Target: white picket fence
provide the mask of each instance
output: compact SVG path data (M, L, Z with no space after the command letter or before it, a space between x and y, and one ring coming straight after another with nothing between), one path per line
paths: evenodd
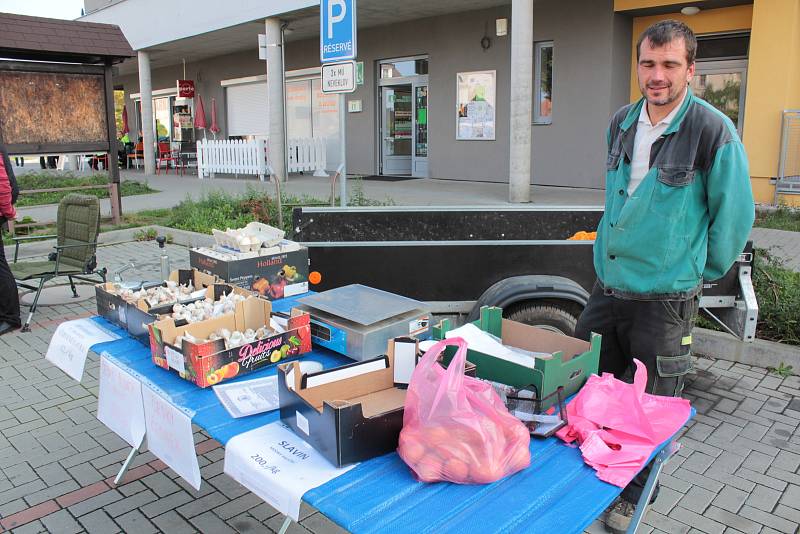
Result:
M256 139L251 141L237 140L204 140L197 141L198 177L213 177L215 173L255 175L263 181L267 175L269 166L268 143L267 139ZM288 161L288 172L315 171L315 175L328 176L325 172L326 162L326 144L324 139L316 138L302 138L300 139L290 139L287 147Z
M324 170L326 167L326 144L325 139L319 138L297 138L293 139L289 139L287 150L288 154L288 172L292 172L315 171L315 175L319 175L320 171L326 176Z

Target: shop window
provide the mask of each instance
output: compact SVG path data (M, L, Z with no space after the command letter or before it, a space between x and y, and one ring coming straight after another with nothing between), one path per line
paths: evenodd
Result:
M553 80L552 76L553 72L552 66L553 54L553 41L535 43L534 87L534 99L533 120L535 124L549 124L552 122Z
M428 58L421 58L415 59L381 62L380 67L380 73L381 79L388 79L393 78L428 74Z

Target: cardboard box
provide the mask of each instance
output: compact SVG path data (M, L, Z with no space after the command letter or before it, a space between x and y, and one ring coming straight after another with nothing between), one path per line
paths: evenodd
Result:
M221 280L258 293L269 300L274 300L308 292L308 278L309 268L308 251L304 246L296 250L288 251L277 250L275 254L255 255L256 253L238 254L231 252L221 253L213 249L205 248L190 249L190 266L199 270L218 276ZM272 249L261 249L267 251Z
M593 333L589 342L502 318L502 309L483 306L480 312L480 319L473 323L482 330L500 338L503 344L535 352L549 353L547 358L534 358L533 368L504 360L473 350L468 350L467 359L476 365L476 377L520 388L534 385L541 399L546 399L540 406L543 411L558 401L556 395L547 398L560 387L564 388L563 396L570 396L580 389L591 374L598 372L601 336ZM434 327L434 339L441 339L452 329L450 319L444 319ZM447 347L447 362L455 354L455 347Z
M244 331L249 328L256 330L270 323L271 303L265 299L251 297L237 304L234 313L179 327L171 317L151 323L149 327L151 353L154 363L163 368L176 370L181 377L194 383L202 388L275 364L282 360L294 359L311 350L310 323L308 314L294 310L288 320L286 332L278 333L251 343L227 349L222 339L196 344L183 339L179 347L176 339L188 333L199 339L207 339L210 334L223 328L233 331Z
M278 381L281 420L336 466L342 466L358 462L396 450L402 425L406 390L394 387L393 355L393 344L390 340L388 355L302 376L298 362L279 365ZM286 377L291 370L293 377L293 389L288 388Z
M157 319L159 315L172 313L172 308L176 302L172 302L153 307L143 298L135 302L126 300L117 294L114 289L115 285L112 281L95 285L98 314L115 324L123 328L132 336L145 345L149 345L149 332L147 326ZM201 294L180 300L181 304L206 299L208 289L219 281L217 277L192 269L183 269L170 272L169 280L184 286L191 282L196 291L207 290ZM156 287L153 283L144 287ZM167 285L164 281L161 286Z

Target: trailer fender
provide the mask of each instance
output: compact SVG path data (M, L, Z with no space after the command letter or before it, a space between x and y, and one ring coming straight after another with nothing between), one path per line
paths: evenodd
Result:
M494 284L483 293L474 306L467 319L470 322L478 319L481 306L495 306L505 309L518 302L540 299L560 299L573 302L583 307L587 304L590 296L588 292L573 280L563 277L551 275L526 275L508 278Z

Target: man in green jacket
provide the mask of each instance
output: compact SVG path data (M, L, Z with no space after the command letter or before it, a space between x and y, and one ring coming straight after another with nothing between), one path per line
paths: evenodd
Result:
M691 334L703 281L719 279L728 271L744 247L755 217L747 157L732 121L709 104L693 95L688 85L694 73L697 42L693 33L685 24L668 19L646 28L637 45L637 75L643 98L619 110L612 118L607 135L606 189L605 208L594 247L594 264L598 281L576 327L576 336L588 339L591 331L602 335L600 371L613 373L618 378L630 380L634 357L646 365L648 374L647 392L661 395L680 396L685 376L691 369ZM649 472L647 467L624 491L605 519L607 527L614 532L626 530Z

